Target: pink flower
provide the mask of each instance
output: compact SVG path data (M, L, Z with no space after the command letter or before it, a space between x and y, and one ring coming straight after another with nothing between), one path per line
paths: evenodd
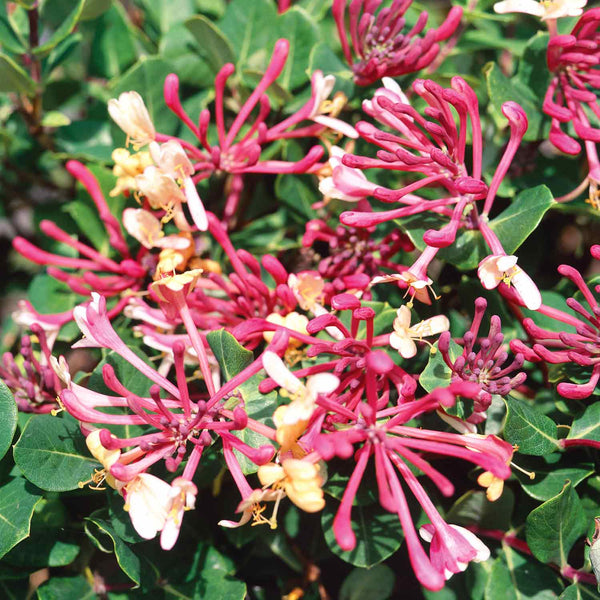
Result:
M490 557L490 549L470 531L462 527L451 524L446 524L436 527L432 524L426 524L419 529L420 537L430 544L430 555L431 563L437 571L442 572L447 581L454 574L465 570L470 562L486 562Z
M453 7L448 14L446 19L438 29L429 29L422 37L418 37L425 28L428 18L427 12L421 12L415 25L406 32L404 15L411 5L413 0L393 0L391 6L378 10L382 0L369 1L355 0L350 3L350 34L352 45L351 49L348 40L345 21L347 0L334 0L332 10L345 57L354 72L355 82L359 85L368 85L385 76L397 76L416 72L428 66L437 56L440 48L439 42L446 40L455 32L462 18L462 7Z

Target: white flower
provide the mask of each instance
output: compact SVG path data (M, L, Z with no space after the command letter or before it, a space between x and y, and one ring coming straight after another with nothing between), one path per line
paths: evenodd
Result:
M394 330L390 335L390 345L397 350L403 358L411 358L415 356L417 352L417 346L413 340L438 334L449 329L449 321L447 317L443 315L438 315L422 321L412 326L410 325L411 317L411 311L407 306L403 305L397 310L397 317L394 321L393 326Z
M587 0L544 0L540 1L532 0L503 0L494 4L494 12L502 14L515 12L529 14L541 18L542 20L555 19L563 17L573 17L580 16L583 12L583 8L587 5Z
M153 539L159 531L163 530L173 503L173 498L171 485L155 476L145 473L141 473L125 486L126 500L125 507L128 511L133 525L138 534L145 539Z
M491 255L481 261L478 268L478 275L484 288L489 289L495 289L502 281L508 286L512 285L518 293L526 307L532 310L536 310L542 305L542 299L539 290L531 278L521 268L517 266L517 257L513 255Z
M108 103L108 111L111 117L127 135L135 146L142 146L154 140L155 136L155 129L147 109L141 96L135 91L123 92L118 99L111 99Z

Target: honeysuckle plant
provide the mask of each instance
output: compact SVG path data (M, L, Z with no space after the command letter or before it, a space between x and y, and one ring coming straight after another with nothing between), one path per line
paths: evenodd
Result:
M600 144L599 8L580 0L416 3L410 0L205 0L197 2L18 0L0 7L0 129L4 152L0 167L3 308L0 369L0 585L2 598L230 598L234 600L391 598L489 600L516 598L598 599L595 521L600 517L597 466L600 443L600 307L598 303Z

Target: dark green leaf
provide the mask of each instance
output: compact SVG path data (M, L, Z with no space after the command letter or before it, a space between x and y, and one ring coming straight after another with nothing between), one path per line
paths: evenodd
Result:
M240 372L252 362L253 356L251 352L242 347L232 335L223 329L216 331L212 331L207 334L207 340L219 364L222 373L227 381Z
M517 77L510 79L503 74L499 65L495 63L488 63L483 70L486 80L488 93L490 100L490 111L499 129L507 126L507 120L503 115L501 111L502 104L508 101L517 102L524 110L528 118L529 126L523 140L535 141L541 138L542 113L540 109L541 107L538 99L528 87Z
M509 396L505 400L507 407L507 414L504 432L506 440L513 444L517 445L520 453L538 456L542 456L558 449L559 445L556 435L556 425L552 420L524 402Z
M59 157L105 162L110 161L114 145L110 133L109 124L105 121L79 120L57 130L55 138Z
M228 40L216 25L206 18L202 16L194 16L185 21L185 25L195 38L198 43L201 54L204 56L215 74L219 71L224 64L229 63L235 63L235 55Z
M507 209L490 221L490 227L499 238L507 254L513 254L525 240L538 226L543 216L555 203L551 192L544 184L523 191L516 197Z
M122 74L127 69L133 65L137 57L134 35L126 12L120 3L113 3L110 9L93 23L93 36L91 40L91 49L89 61L89 70L92 75L111 78Z
M50 415L36 415L30 419L14 448L15 462L27 479L42 489L49 491L65 491L78 488L80 483L88 480L98 464L89 454L77 421L70 416L54 417Z
M596 589L578 582L576 582L566 588L559 598L559 600L600 600L600 595Z
M528 516L526 522L526 536L527 542L534 556L543 562L553 562L561 566L566 566L569 552L574 544L587 530L587 519L582 509L580 499L569 481L559 494L532 511Z
M514 471L526 493L537 500L545 501L557 495L563 488L568 480L575 487L595 472L592 463L584 463L572 464L565 455L555 453L538 458L532 458L520 457L518 463L521 468L531 472L535 475L534 480L519 470Z
M532 558L523 556L508 546L504 546L503 552L494 562L485 589L485 600L555 600L562 588L558 575L548 568L535 562Z
M100 549L105 551L106 545L102 543L98 538L99 535L104 538L108 537L118 563L122 570L130 579L136 583L136 587L143 587L141 588L153 587L157 577L157 574L153 566L142 556L140 556L129 547L116 533L109 523L102 519L93 515L85 519L91 524L86 524L86 531L92 540Z
M598 441L600 441L600 402L596 402L585 409L584 413L575 419L574 420L571 426L567 439L588 439Z
M82 574L74 577L53 577L41 585L37 590L37 594L38 600L94 600L98 597L96 592L88 580Z
M12 442L17 424L17 407L13 395L4 382L0 380L0 422L2 426L0 429L0 459L4 457Z
M379 564L371 569L354 569L346 578L342 584L340 591L340 600L363 600L368 597L371 600L385 600L390 597L395 584L395 576L393 571L386 565Z
M0 557L4 556L9 550L29 535L31 519L36 505L42 498L41 492L22 477L14 477L0 487Z
M306 69L312 49L319 40L319 32L316 25L304 11L296 7L293 7L278 17L277 22L278 31L290 42L290 51L284 68L278 80L279 84L286 89L291 90L303 84L308 82Z
M105 12L110 8L112 4L112 0L84 0L84 5L80 17L80 21L95 19Z
M446 515L446 520L451 523L463 526L476 525L485 529L494 529L509 530L515 501L514 494L510 488L505 488L500 498L494 502L490 502L483 491L470 491L459 498Z
M247 66L250 58L256 53L261 55L262 61L266 60L265 52L271 52L273 45L273 25L277 17L275 4L269 0L254 0L250 3L246 0L234 0L228 4L226 12L222 20L218 24L220 29L231 44L237 56L239 66Z
M45 56L71 33L75 27L80 17L86 0L77 0L73 9L47 41L33 49L33 53L38 56Z
M403 531L396 514L389 513L378 507L372 506L365 507L359 506L354 506L352 512L352 528L356 538L356 547L351 551L342 551L337 544L333 530L333 521L340 504L336 502L329 501L322 513L321 524L327 545L331 551L345 561L357 567L368 568L381 562L398 550L403 540Z
M5 2L0 5L0 46L6 51L17 54L22 54L26 52L26 47L11 25L7 15Z
M0 92L15 92L27 95L34 95L36 88L36 83L26 72L23 68L16 63L12 58L4 54L0 53Z

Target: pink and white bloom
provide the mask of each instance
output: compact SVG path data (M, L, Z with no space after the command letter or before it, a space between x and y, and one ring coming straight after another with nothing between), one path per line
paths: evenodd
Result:
M346 152L341 148L337 146L331 146L329 164L332 172L331 176L323 178L319 183L319 190L326 198L330 198L342 200L350 202L357 202L369 195L379 186L369 181L362 171L358 169L346 166L342 163L342 159Z
M179 535L184 511L195 509L195 501L198 491L196 485L184 477L176 477L171 484L171 505L161 534L160 543L162 550L169 550L173 548Z
M415 356L417 352L417 347L414 340L420 340L424 337L436 335L448 330L450 325L448 318L444 315L438 315L419 322L411 326L411 311L405 304L397 310L397 317L394 321L393 326L394 330L390 336L390 345L399 352L402 357L407 359Z
M156 248L170 248L176 250L183 250L189 247L191 243L188 238L176 235L164 236L161 222L150 212L143 209L126 208L123 212L122 221L124 227L128 233L142 244L147 249Z
M536 310L542 305L542 298L539 290L531 278L521 268L517 266L517 257L513 255L491 255L481 261L478 268L478 275L484 288L491 290L503 283L514 288L521 298L525 306L531 310Z
M454 574L465 570L470 562L484 562L490 558L490 550L477 536L470 531L457 525L445 523L435 528L433 524L426 524L419 529L419 534L423 540L430 543L430 557L432 566L438 571L444 574L446 581Z
M155 128L142 98L137 92L133 91L121 93L118 99L111 99L108 103L108 111L111 117L117 124L127 135L129 140L136 146L140 147L145 145L154 140L156 136Z
M539 17L543 20L555 19L563 17L573 17L580 16L583 12L583 8L587 5L587 0L545 0L541 1L531 0L504 0L494 4L494 11L499 14L514 13L514 12L528 14Z
M354 139L358 138L358 132L349 124L328 114L330 112L337 112L335 105L335 95L333 101L329 100L329 96L335 85L335 76L331 75L324 76L320 69L313 73L311 80L313 100L313 107L308 117L311 120L345 136ZM345 96L342 95L343 101L345 103Z

